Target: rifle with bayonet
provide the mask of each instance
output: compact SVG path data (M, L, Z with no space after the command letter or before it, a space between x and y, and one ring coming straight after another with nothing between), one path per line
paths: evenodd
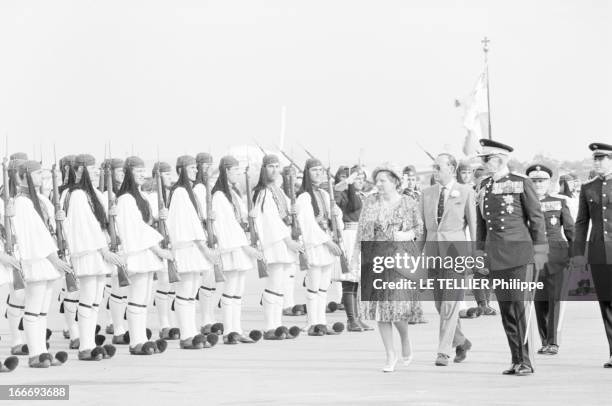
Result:
M158 212L160 212L164 209L166 209L166 205L164 201L163 192L164 185L163 184L160 171L159 151L158 154L158 160L156 174L156 185L158 205ZM160 217L158 220L157 229L162 236L161 247L164 249L170 249L170 239L167 228L166 221ZM177 268L176 261L170 258L167 262L169 283L180 282L180 277Z
M61 210L60 201L59 187L57 179L57 164L55 146L54 147L54 162L51 169L52 177L52 201L56 215ZM67 262L67 256L66 254L67 248L63 230L63 222L56 217L56 222L55 235L58 248L58 257ZM68 292L74 292L79 290L78 281L74 273L66 272L65 275L66 288Z
M245 184L247 201L248 213L248 220L249 234L252 248L258 249L257 244L258 238L255 226L253 217L251 215L253 208L253 203L251 199L251 192L249 176L249 163L247 157L247 165L245 171ZM267 270L267 266L264 258L257 260L257 265L259 278L264 278L269 276Z
M206 230L207 238L207 244L210 249L214 249L216 242L213 230L212 207L212 189L210 183L210 174L208 168L204 173L204 182L206 190L206 219L205 221L198 209L198 214L200 217ZM219 263L213 263L215 280L217 283L224 282L225 278Z
M14 257L15 240L12 231L12 223L11 218L8 214L9 206L11 199L10 194L9 179L7 163L7 158L4 158L2 165L3 173L3 196L2 196L4 204L4 224L5 234L4 249L7 255ZM22 268L13 266L12 268L13 284L14 290L21 290L25 288L25 279Z
M299 243L300 239L301 233L297 219L296 208L295 174L295 168L290 166L288 170L289 174L289 183L288 188L291 207L291 235L293 240ZM307 257L305 252L299 251L298 255L300 267L300 270L306 270L310 268Z
M110 214L116 203L116 201L113 189L113 179L110 158L106 161L104 169L105 173L105 179L108 201L108 230L110 238L110 248L111 252L117 253L119 244L118 237L116 231L116 225L115 216ZM120 265L121 266L117 266L117 273L119 286L124 287L130 285L130 280L126 268ZM109 156L110 154L110 146L109 148Z
M331 162L329 162L329 166L326 170L328 178L329 199L330 211L330 220L332 232L332 240L337 244L341 251L340 260L341 269L342 273L349 273L348 261L343 246L342 235L338 225L336 216L334 213L334 209L336 205L334 189L334 178L331 172ZM317 158L305 148L303 147L304 151L313 159Z

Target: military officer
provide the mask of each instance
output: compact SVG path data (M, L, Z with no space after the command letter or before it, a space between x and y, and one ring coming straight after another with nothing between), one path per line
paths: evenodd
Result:
M413 165L407 165L403 170L403 184L404 188L402 193L411 197L418 202L421 196L421 192L418 186L416 170Z
M612 145L600 143L593 143L588 146L593 154L593 166L596 176L583 184L580 191L578 212L575 224L575 236L572 261L572 267L576 270L582 269L588 263L590 267L609 346L609 360L604 363L604 368L612 368ZM585 258L589 225L591 230L588 242L588 258Z
M475 255L486 255L490 278L509 282L514 280L527 281L527 265L535 262L537 269L541 269L546 261L548 248L545 232L544 217L532 181L524 175L511 172L508 167L509 154L513 151L513 147L488 139L481 139L482 150L479 155L490 175L482 180L478 193L479 207L477 214L477 238L478 246L482 251L477 251ZM528 346L526 342L525 292L498 286L495 291L500 309L502 321L512 355L512 366L502 373L506 375L524 375L533 373L533 369L529 356Z
M533 182L545 219L546 231L549 247L548 261L539 274L539 281L543 282L545 288L536 295L535 308L539 332L542 342L542 347L538 350L538 354L554 355L558 353L558 331L562 291L562 288L567 277L566 269L569 264L569 245L573 241L574 223L565 196L549 194L551 178L553 173L551 169L542 164L535 164L527 168L526 174Z

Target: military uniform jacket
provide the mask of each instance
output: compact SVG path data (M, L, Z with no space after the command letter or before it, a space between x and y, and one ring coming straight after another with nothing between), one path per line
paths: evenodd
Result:
M604 178L598 177L582 185L579 197L579 205L578 212L575 224L574 255L585 255L587 240L587 236L590 222L591 226L591 230L589 239L588 264L612 264L612 175L608 175Z
M555 263L567 263L569 260L570 248L574 238L574 222L565 198L560 196L556 196L547 194L540 202L545 219L546 229L546 234L549 245L549 250L548 261Z
M528 264L533 262L534 252L546 253L548 249L544 216L532 182L526 176L510 172L496 181L491 177L484 178L481 182L477 202L479 208L477 212L477 239L479 248L485 250L488 260L488 265L491 270L502 270Z

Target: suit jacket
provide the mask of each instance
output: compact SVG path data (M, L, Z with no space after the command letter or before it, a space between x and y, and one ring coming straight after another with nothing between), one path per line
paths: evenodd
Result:
M438 204L442 187L438 184L425 188L422 193L420 204L420 210L424 225L424 239L426 246L426 255L446 255L450 246L446 244L432 244L432 242L454 242L473 241L476 236L476 212L475 193L472 187L454 182L448 193L448 197L444 205L444 211L439 224L438 221ZM471 255L471 244L453 244L457 250L456 254L465 255ZM438 246L438 252L432 251Z
M601 177L597 177L587 182L582 185L579 197L579 206L578 213L575 224L575 234L573 255L584 255L586 249L588 244L588 264L612 264L612 175L607 175L605 179ZM591 229L587 245L587 237L590 223Z

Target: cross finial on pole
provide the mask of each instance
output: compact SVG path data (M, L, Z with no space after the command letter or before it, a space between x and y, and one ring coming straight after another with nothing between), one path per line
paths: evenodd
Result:
M483 50L484 54L485 62L487 62L487 58L489 50L489 44L491 41L485 36L481 41L481 42L483 45Z

